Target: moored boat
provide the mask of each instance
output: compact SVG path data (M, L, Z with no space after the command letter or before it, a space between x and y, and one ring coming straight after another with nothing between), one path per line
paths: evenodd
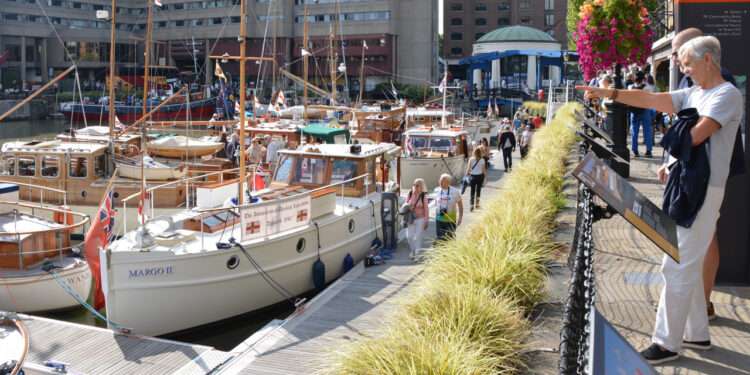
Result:
M419 127L407 130L404 134L404 154L401 160L401 171L400 186L405 187L411 186L415 178L423 178L429 190L436 187L441 174L448 173L453 177L453 185L458 184L465 173L467 161L469 157L469 135L465 130L458 128L437 129L430 127Z
M167 180L178 179L184 177L187 171L184 165L173 165L174 163L168 164L162 161L158 161L149 156L144 156L142 161L138 158L131 158L121 157L115 158L115 162L119 175L122 177L134 179L141 179L141 174L146 181L160 180Z
M329 282L341 275L344 259L349 255L355 263L362 260L369 251L381 227L380 209L384 184L393 173L385 168L400 155L400 147L390 144L348 146L336 144L305 145L300 149L279 151L279 159L271 186L252 195L252 203L236 206L222 207L222 203L237 195L237 184L215 186L198 192L198 207L172 215L157 215L141 228L126 233L108 247L101 262L106 282L104 286L108 319L139 334L158 335L184 330L260 309L304 293L315 288L314 277ZM314 274L313 265L319 260L325 265L324 275Z
M147 143L147 148L148 152L154 155L171 158L200 157L214 154L224 147L223 143L182 136L163 136Z
M188 107L187 103L166 104L159 109L150 116L151 121L168 121L180 118L187 118L188 113L191 119L198 120L209 120L216 110L216 101L214 98L191 101ZM86 122L93 123L107 123L109 114L108 104L85 104L69 102L60 104L60 111L65 117L67 121L80 122L84 122L84 117ZM128 105L117 103L115 105L115 112L117 116L124 124L128 125L133 123L143 116L143 107L138 105Z

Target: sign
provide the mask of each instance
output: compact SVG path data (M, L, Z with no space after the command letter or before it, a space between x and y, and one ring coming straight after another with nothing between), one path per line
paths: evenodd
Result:
M591 331L589 351L590 365L590 374L605 374L654 375L658 374L655 370L620 334L599 312L593 305L590 312L592 325Z
M304 196L293 198L283 199L266 203L252 204L241 209L242 241L246 241L258 238L263 238L270 235L300 227L309 225L311 217L311 198L309 194Z
M676 226L675 222L653 203L639 192L635 188L590 151L573 172L573 175L613 208L670 257L679 263L679 254L677 244Z
M622 158L618 155L611 149L607 146L603 144L596 139L583 132L577 131L576 133L585 140L597 157L605 159L612 159L620 163L629 164L629 161Z
M614 142L611 138L609 134L602 129L597 126L590 123L588 119L587 119L582 122L585 131L590 132L592 136L597 137L602 139L606 142L610 144L614 144Z

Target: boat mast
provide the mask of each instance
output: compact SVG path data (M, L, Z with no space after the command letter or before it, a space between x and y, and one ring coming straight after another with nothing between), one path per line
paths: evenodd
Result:
M441 126L442 128L446 128L447 122L446 113L447 91L448 87L447 86L447 78L448 70L446 65L444 76L444 77L441 83L441 86L443 86L443 98L442 111Z
M152 41L152 28L153 6L153 0L147 0L147 6L146 39L144 57L144 77L143 100L143 116L147 115L148 96L150 73L150 52ZM141 151L140 155L141 163L141 223L145 226L146 198L145 160L146 148L146 129L144 125L148 119L146 117L141 124Z
M329 59L331 82L331 105L334 106L336 105L336 97L337 89L336 85L337 81L336 62L337 58L336 53L334 46L335 36L335 29L333 25L330 26L329 41L329 52L330 50Z
M303 118L305 122L308 120L307 108L308 104L308 91L307 87L308 75L308 56L310 52L307 51L308 45L308 13L307 0L304 0L305 6L304 4L303 44L302 55L303 59L303 74L304 78L303 95Z
M115 76L114 70L115 66L115 41L116 19L116 0L111 0L111 17L110 15L111 22L110 43L109 66L109 87L108 94L109 98L108 103L108 112L109 132L111 157L114 158L114 136L115 114L114 84Z
M366 44L366 40L363 40L361 50L361 63L360 70L359 85L360 87L358 104L360 108L362 106L364 91L365 82L364 81L364 73L365 55L365 51L367 48Z
M239 89L240 123L239 121L240 155L240 159L239 163L240 175L238 198L238 205L242 205L244 201L244 188L246 180L245 161L245 128L246 124L245 101L246 81L245 83L246 67L246 17L245 0L240 0L240 49L239 72L240 78Z

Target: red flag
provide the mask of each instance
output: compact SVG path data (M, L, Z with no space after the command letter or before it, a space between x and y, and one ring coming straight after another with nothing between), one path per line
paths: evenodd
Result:
M11 53L11 51L10 50L6 50L1 54L0 55L0 65L4 64L9 58Z
M114 220L113 216L115 212L112 207L112 190L106 193L105 198L97 213L93 219L84 241L84 250L86 259L92 273L92 277L94 281L94 289L93 293L94 301L94 308L98 310L105 306L105 299L102 291L99 253L100 249L106 247L112 234L112 229L114 225Z

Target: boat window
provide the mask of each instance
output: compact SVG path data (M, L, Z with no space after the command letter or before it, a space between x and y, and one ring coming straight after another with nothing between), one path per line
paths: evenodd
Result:
M334 144L347 144L347 139L345 134L334 135Z
M376 173L376 164L374 159L372 158L366 160L366 170L369 175L368 174L367 180L369 181L370 189L374 186L377 181L376 178L377 178Z
M55 156L44 156L42 159L41 175L44 177L57 177L59 174L60 162L59 157Z
M7 155L2 157L2 162L0 165L0 175L11 176L15 175L15 156L11 155Z
M348 180L353 178L357 176L357 169L358 165L357 161L353 160L333 160L333 169L331 177L331 184L336 183ZM356 181L350 182L345 184L345 186L353 187Z
M437 137L433 137L430 141L430 148L433 149L441 149L450 150L452 145L456 144L455 143L451 138Z
M79 178L83 178L87 177L87 157L71 157L70 161L69 168L68 167L70 177Z
M409 143L412 149L421 149L428 148L429 146L428 138L424 137L410 137L409 139Z
M301 159L296 167L296 171L292 181L293 183L314 184L323 184L325 180L325 176L327 160L323 159L303 157Z
M19 157L18 162L19 176L35 176L35 157Z
M280 155L280 161L278 162L278 166L275 174L274 181L279 182L288 183L289 181L291 171L294 158L287 155Z
M94 168L95 168L94 172L96 177L104 177L105 175L105 167L106 163L105 154L104 156L103 154L96 157L95 160Z

